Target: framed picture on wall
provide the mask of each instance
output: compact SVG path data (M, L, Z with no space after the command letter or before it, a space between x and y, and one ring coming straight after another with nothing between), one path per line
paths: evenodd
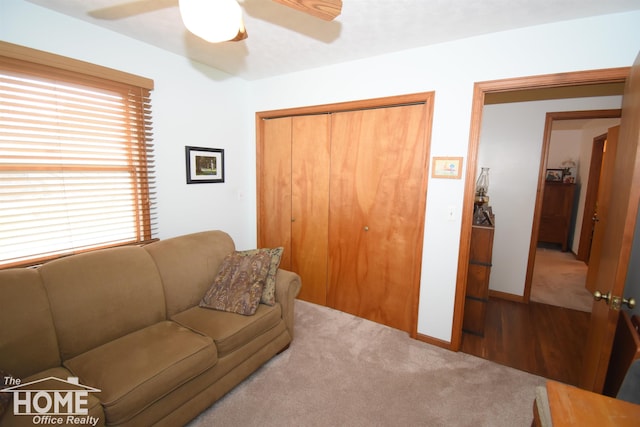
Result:
M202 183L220 183L224 182L224 149L185 146L186 164L186 168L187 184Z
M546 181L558 182L562 182L563 178L563 169L547 169L546 172Z
M434 157L432 163L432 172L431 174L432 178L460 179L462 172L462 167L463 157Z

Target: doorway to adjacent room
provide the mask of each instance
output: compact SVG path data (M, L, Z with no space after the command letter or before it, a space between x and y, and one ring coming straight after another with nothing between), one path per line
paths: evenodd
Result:
M482 112L485 96L494 93L507 93L512 96L512 92L525 91L535 89L546 90L550 88L561 88L583 86L591 87L603 85L622 84L628 75L629 69L611 69L592 72L570 73L558 75L533 77L526 79L518 79L481 83L476 84L472 120L469 156L469 169L467 173L466 195L472 195L477 161L477 144L479 140ZM457 289L459 305L463 303L465 275L463 271L469 260L468 255L465 251L466 246L465 238L470 235L471 221L463 222L461 252L458 276L461 280ZM454 333L452 337L452 347L457 349L460 345L462 336L461 328L463 311L457 306L454 318ZM466 197L463 212L471 213L473 197ZM577 321L566 319L569 324L574 326L575 336L581 335L576 331L580 328ZM515 321L510 321L500 326L509 329L513 329ZM519 303L524 302L524 297L522 301L502 301L506 304L516 304L520 306L527 306ZM503 342L509 346L517 346L518 340L514 340L509 343ZM535 352L522 356L531 359L536 357ZM539 307L544 305L532 302L528 307ZM488 352L485 347L484 354L480 357L486 357ZM539 315L537 324L542 323ZM553 320L551 325L556 324L557 320ZM590 327L587 319L587 332ZM584 336L578 340L584 342ZM494 347L500 344L494 342ZM572 363L577 364L574 358ZM558 361L553 359L552 364ZM525 295L528 301L529 295ZM514 320L514 316L509 318Z

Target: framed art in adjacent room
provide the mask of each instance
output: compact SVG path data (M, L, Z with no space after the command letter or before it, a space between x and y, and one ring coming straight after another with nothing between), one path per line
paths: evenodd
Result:
M187 184L204 183L220 183L224 182L224 150L220 149L199 147L185 146L186 162Z
M546 172L546 181L558 182L562 182L563 178L563 169L547 169Z

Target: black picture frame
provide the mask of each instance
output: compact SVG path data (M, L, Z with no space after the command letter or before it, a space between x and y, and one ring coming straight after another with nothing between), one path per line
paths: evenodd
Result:
M562 169L547 169L546 172L545 180L547 181L554 182L562 182L563 178L563 174L564 170Z
M225 179L224 150L214 148L185 146L186 170L186 174L187 184L206 183L223 183Z

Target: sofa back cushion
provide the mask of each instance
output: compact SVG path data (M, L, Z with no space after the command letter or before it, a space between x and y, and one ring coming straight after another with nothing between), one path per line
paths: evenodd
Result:
M12 375L17 378L23 378L41 371L61 365L58 345L47 295L37 269L16 268L0 271L0 370ZM0 387L4 384L0 377Z
M155 261L161 276L165 292L167 308L167 314L170 318L175 314L197 305L213 282L225 256L235 250L235 246L230 236L222 231L206 231L163 240L144 246Z
M159 274L149 254L142 247L117 247L76 255L49 262L40 267L40 273L49 296L54 323L63 360L69 359L112 340L166 319L164 294Z

